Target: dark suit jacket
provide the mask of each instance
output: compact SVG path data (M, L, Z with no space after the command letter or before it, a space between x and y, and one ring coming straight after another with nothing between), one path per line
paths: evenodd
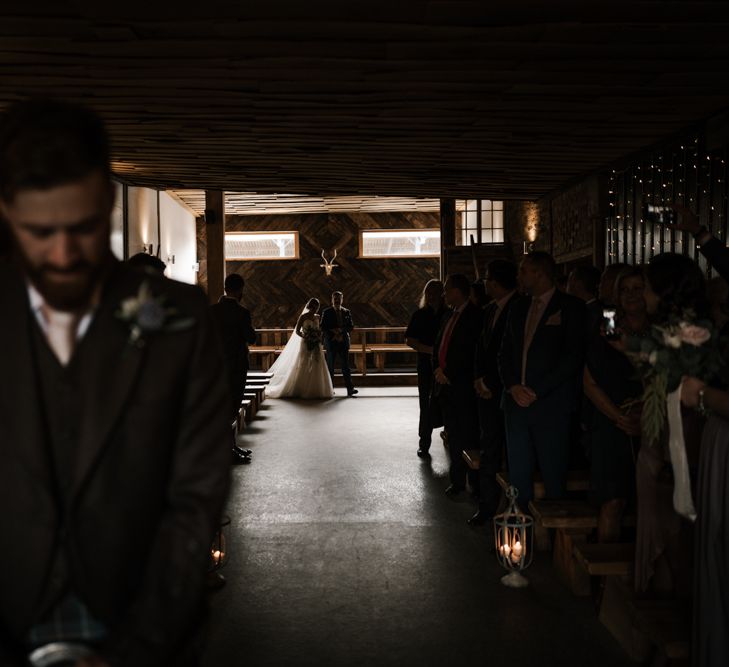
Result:
M342 342L333 340L333 335L332 330L339 327L336 312L332 306L323 311L320 325L323 333L324 341L326 347L341 345L348 349L350 344L350 333L354 327L351 312L345 308L341 308L344 335Z
M486 385L492 392L494 399L500 399L502 388L501 379L498 368L498 356L512 304L517 300L518 296L515 292L505 304L495 325L492 330L491 324L497 309L497 305L494 301L486 307L483 320L483 326L476 349L474 375L474 379L483 378Z
M223 296L218 302L211 307L211 311L221 337L223 352L227 367L234 372L244 372L249 370L249 346L256 342L256 333L252 325L250 312L234 299Z
M473 385L473 374L475 350L483 326L483 311L469 301L461 314L452 331L446 357L446 365L443 371L451 384ZM433 358L433 368L439 368L439 353L444 333L453 314L444 317L434 345Z
M706 258L709 263L723 279L729 281L729 248L720 240L712 236L704 245L700 247L700 251Z
M219 519L228 486L229 468L228 402L220 350L203 293L196 287L143 275L117 263L82 344L93 362L80 390L84 407L72 484L61 489L55 480L34 367L34 349L31 342L32 320L24 278L13 266L0 266L0 378L0 525L4 526L0 548L0 650L11 651L38 620L40 600L46 587L55 583L48 570L60 552L68 565L66 583L112 633L102 651L122 666L171 665L173 652L193 629L204 599L211 540ZM185 331L149 333L141 346L129 343L129 325L116 317L121 300L135 295L144 280L192 323Z
M586 317L584 301L556 290L541 318L528 351L526 369L526 384L536 392L537 398L532 407L561 413L573 411L577 405L584 360ZM520 298L512 304L498 358L499 369L505 391L513 385L521 384L524 331L528 312L531 302L531 298ZM504 393L504 407L516 405L509 395Z

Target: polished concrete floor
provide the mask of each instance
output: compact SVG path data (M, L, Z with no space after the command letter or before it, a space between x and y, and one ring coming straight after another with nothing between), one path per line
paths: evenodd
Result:
M620 667L631 664L597 620L590 600L573 598L555 578L548 554L539 554L527 574L532 586L522 590L507 589L498 582L502 572L493 555L490 531L469 529L465 522L475 509L471 502L452 502L445 497L447 459L439 438L434 438L432 465L417 459L417 401L415 388L370 388L363 388L357 400L339 396L323 402L268 400L241 442L254 450L252 465L236 467L228 511L232 519L229 537L230 561L223 571L228 583L214 598L213 619L205 667L276 665L456 665Z

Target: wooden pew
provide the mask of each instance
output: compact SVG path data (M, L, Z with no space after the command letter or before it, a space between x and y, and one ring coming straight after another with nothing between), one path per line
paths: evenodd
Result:
M553 563L560 577L576 596L589 596L591 591L590 576L574 556L575 545L585 543L588 534L597 527L597 510L586 502L577 500L539 500L535 499L528 504L536 525L542 528L555 529L555 536L553 554Z
M569 492L580 492L589 490L589 471L585 470L573 470L567 472L566 489ZM536 472L534 480L534 499L543 499L546 494L544 483L540 473ZM497 474L497 482L505 492L510 485L508 472L502 471Z
M635 597L631 582L618 577L607 577L599 613L599 620L606 628L634 662L646 664L650 660L650 664L666 667L690 667L690 636L691 620L688 605L672 600L639 599Z
M632 575L634 567L635 551L635 545L631 543L583 543L574 545L574 555L588 573L592 576L613 576L628 577Z
M587 537L598 525L598 509L584 500L543 500L535 499L529 503L529 509L535 520L535 524L541 528L554 529L555 533L553 560L556 569L562 579L575 595L582 596L590 595L591 590L589 573L575 554L577 546L578 553L586 543ZM622 525L635 525L635 516L624 516Z

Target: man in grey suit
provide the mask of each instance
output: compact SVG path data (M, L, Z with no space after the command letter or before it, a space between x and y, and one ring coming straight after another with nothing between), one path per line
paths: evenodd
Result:
M100 119L87 109L52 101L30 101L12 106L0 119L0 214L15 244L11 263L0 267L0 378L0 525L3 531L0 556L0 665L25 665L28 655L62 642L78 667L196 665L211 543L227 491L229 467L228 400L223 365L205 297L200 289L134 270L114 258L108 245L113 197L106 132Z

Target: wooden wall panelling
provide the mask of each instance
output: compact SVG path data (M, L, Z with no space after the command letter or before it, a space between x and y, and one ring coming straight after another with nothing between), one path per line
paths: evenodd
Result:
M337 290L344 292L345 306L351 309L356 326L405 326L417 304L426 280L439 277L439 258L389 259L364 259L359 257L359 231L366 229L438 229L438 213L360 213L246 216L227 216L226 231L280 231L295 230L299 232L300 259L275 261L227 261L226 272L239 272L246 280L244 300L253 313L255 325L259 327L279 327L292 326L309 298L317 297L324 307L329 306L331 292ZM329 258L337 248L337 267L328 279L321 267L321 249Z

